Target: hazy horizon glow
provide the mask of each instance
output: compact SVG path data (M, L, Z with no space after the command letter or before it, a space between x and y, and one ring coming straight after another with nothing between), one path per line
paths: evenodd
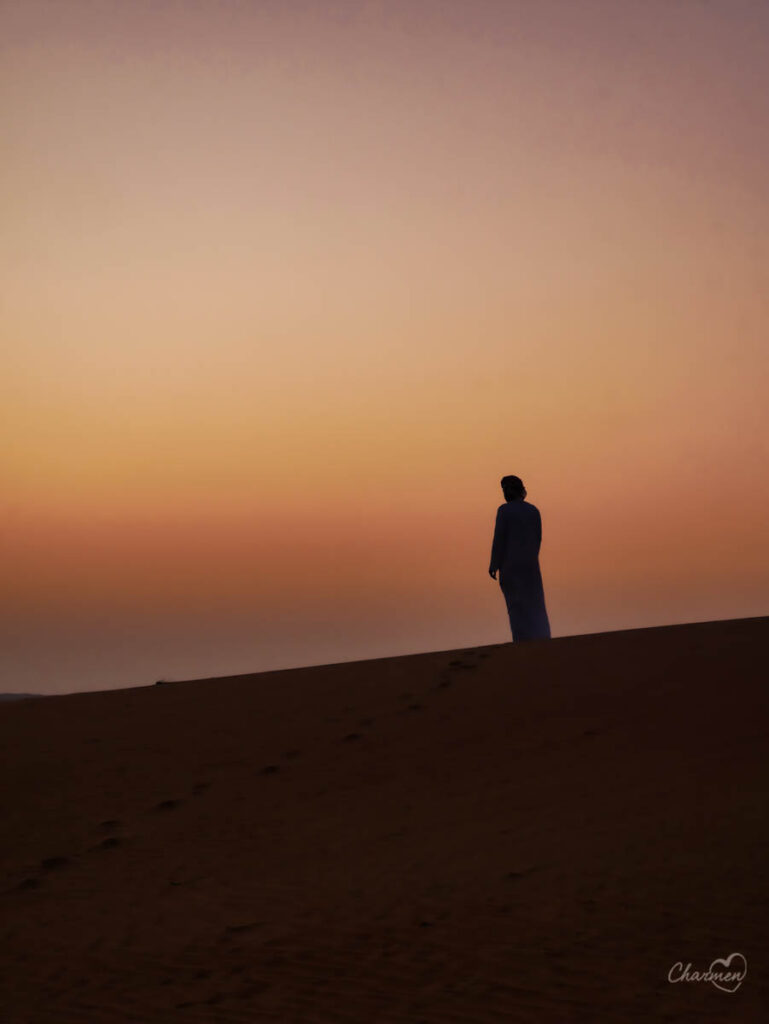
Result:
M3 5L0 36L7 207L0 253L7 297L2 310L4 614L8 655L0 689L48 692L105 687L508 641L503 597L486 574L500 477L517 473L543 516L542 568L553 635L766 613L769 572L767 413L769 278L769 8L761 2L437 2L102 2L20 0Z

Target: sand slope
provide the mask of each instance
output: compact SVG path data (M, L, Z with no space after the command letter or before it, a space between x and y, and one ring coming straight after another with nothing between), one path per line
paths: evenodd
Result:
M769 778L768 617L558 639L16 702L0 707L2 846L0 853L0 973L3 1022L311 1022L468 1024L472 1022L759 1021L767 1013L767 782ZM702 970L736 950L747 958L748 975L736 993L724 993L707 982L669 984L667 971L678 960Z

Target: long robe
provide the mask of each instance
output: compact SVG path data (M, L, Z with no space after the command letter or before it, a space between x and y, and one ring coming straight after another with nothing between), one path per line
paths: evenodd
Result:
M539 558L542 534L541 517L537 507L520 498L503 503L497 510L489 571L498 571L500 586L506 601L513 641L551 638L550 627L545 601Z

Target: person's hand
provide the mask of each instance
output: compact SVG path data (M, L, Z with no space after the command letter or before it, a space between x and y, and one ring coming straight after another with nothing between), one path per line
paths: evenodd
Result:
M490 577L496 581L496 570L489 570L489 573Z

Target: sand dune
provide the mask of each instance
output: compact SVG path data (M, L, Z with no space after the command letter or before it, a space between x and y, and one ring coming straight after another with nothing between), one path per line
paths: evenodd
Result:
M0 709L3 826L0 949L4 1022L336 1022L353 1024L612 1021L759 1021L767 1011L767 799L769 720L768 617L529 642L6 703ZM725 992L706 981L670 983L667 973L678 960L700 971L735 952L745 955L748 972L736 992Z

